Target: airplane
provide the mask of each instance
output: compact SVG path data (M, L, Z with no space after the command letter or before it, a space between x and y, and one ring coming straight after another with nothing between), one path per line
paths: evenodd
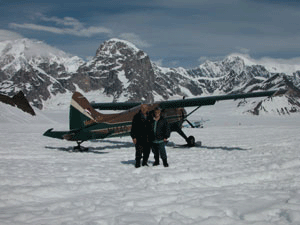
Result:
M126 102L104 103L90 103L80 92L74 92L72 96L69 113L69 131L53 131L53 128L47 130L43 135L48 137L77 142L77 146L74 147L74 150L85 151L88 149L82 148L81 145L84 141L114 137L118 137L130 135L133 117L140 111L141 102ZM192 98L186 99L172 100L156 102L152 104L147 104L150 111L158 107L162 110L162 115L167 119L171 132L176 132L186 140L188 148L195 146L195 140L194 136L187 136L182 130L182 124L187 121L193 128L193 124L189 122L188 117L202 106L207 105L213 105L218 101L262 97L269 97L285 93L285 90L275 90L269 91L248 93L212 96ZM121 112L110 114L102 114L95 109L102 110L126 110ZM184 108L185 107L194 107L196 108L188 114Z

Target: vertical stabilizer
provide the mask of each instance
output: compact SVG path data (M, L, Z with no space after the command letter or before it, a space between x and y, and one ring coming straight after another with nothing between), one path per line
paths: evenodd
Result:
M70 130L78 129L83 128L92 124L97 123L96 118L99 118L100 114L100 113L93 109L93 108L88 101L83 95L78 92L75 92L72 97L71 103L70 105L69 120Z

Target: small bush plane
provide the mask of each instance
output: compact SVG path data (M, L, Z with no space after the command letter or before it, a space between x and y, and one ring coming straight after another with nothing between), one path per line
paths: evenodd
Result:
M100 103L90 103L80 92L73 92L69 114L69 131L53 131L53 127L47 131L42 135L54 138L77 142L76 150L82 150L80 145L85 141L97 139L102 139L110 137L118 137L128 135L130 134L132 124L132 120L135 114L139 112L142 103L134 102ZM187 146L191 147L195 145L195 138L192 136L187 137L185 133L182 130L182 124L187 121L193 128L193 124L188 121L188 117L202 106L207 105L214 105L217 101L261 97L270 97L279 94L282 90L278 91L273 91L257 92L249 93L212 96L176 100L162 101L151 104L147 104L150 111L157 107L161 108L163 116L166 118L169 124L171 132L176 132L184 138L187 143ZM108 114L103 114L95 110L125 110L120 113ZM193 111L188 114L184 108L185 107L196 107Z

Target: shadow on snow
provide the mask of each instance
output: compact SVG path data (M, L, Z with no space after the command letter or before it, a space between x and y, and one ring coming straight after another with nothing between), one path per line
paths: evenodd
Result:
M234 147L218 146L214 146L216 147L210 146L201 146L201 148L203 148L211 150L218 150L222 149L220 150L231 151L236 151L234 150L241 151L246 151L251 149L242 148L238 147Z
M126 142L107 140L93 140L95 141L90 141L92 142L109 143L113 145L109 145L94 147L85 147L81 146L82 149L80 150L73 149L75 148L71 146L67 147L59 147L45 146L45 148L50 149L54 149L60 151L72 152L89 153L100 154L109 153L107 152L102 152L100 151L112 149L132 148L134 148L134 144L130 142Z
M184 145L178 145L172 142L169 142L167 146L175 148L186 148L193 149L198 148L202 149L215 150L234 151L236 150L238 151L242 151L251 150L249 149L239 147L235 147L219 146L205 146L200 143L202 142L196 142L195 145L196 146L190 147L186 144Z

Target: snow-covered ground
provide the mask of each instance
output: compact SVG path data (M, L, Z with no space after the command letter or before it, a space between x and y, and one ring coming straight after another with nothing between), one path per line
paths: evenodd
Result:
M118 138L84 143L84 147L89 147L91 151L83 153L70 152L74 143L49 138L42 136L43 132L52 127L56 130L68 130L68 110L50 110L38 112L36 118L25 114L15 108L0 103L0 225L29 225L77 224L102 225L109 224L178 225L185 224L202 225L206 224L219 225L253 224L258 225L300 224L300 148L300 115L288 116L264 115L258 117L245 114L241 114L239 110L231 109L236 104L231 101L225 101L210 107L204 107L192 115L191 120L207 120L202 129L183 128L188 135L194 135L197 141L202 141L202 147L184 148L177 145L183 143L183 139L173 132L167 148L169 167L165 169L162 165L155 167L143 167L136 169L134 165L134 147L129 137ZM153 154L150 155L150 165L153 161Z

